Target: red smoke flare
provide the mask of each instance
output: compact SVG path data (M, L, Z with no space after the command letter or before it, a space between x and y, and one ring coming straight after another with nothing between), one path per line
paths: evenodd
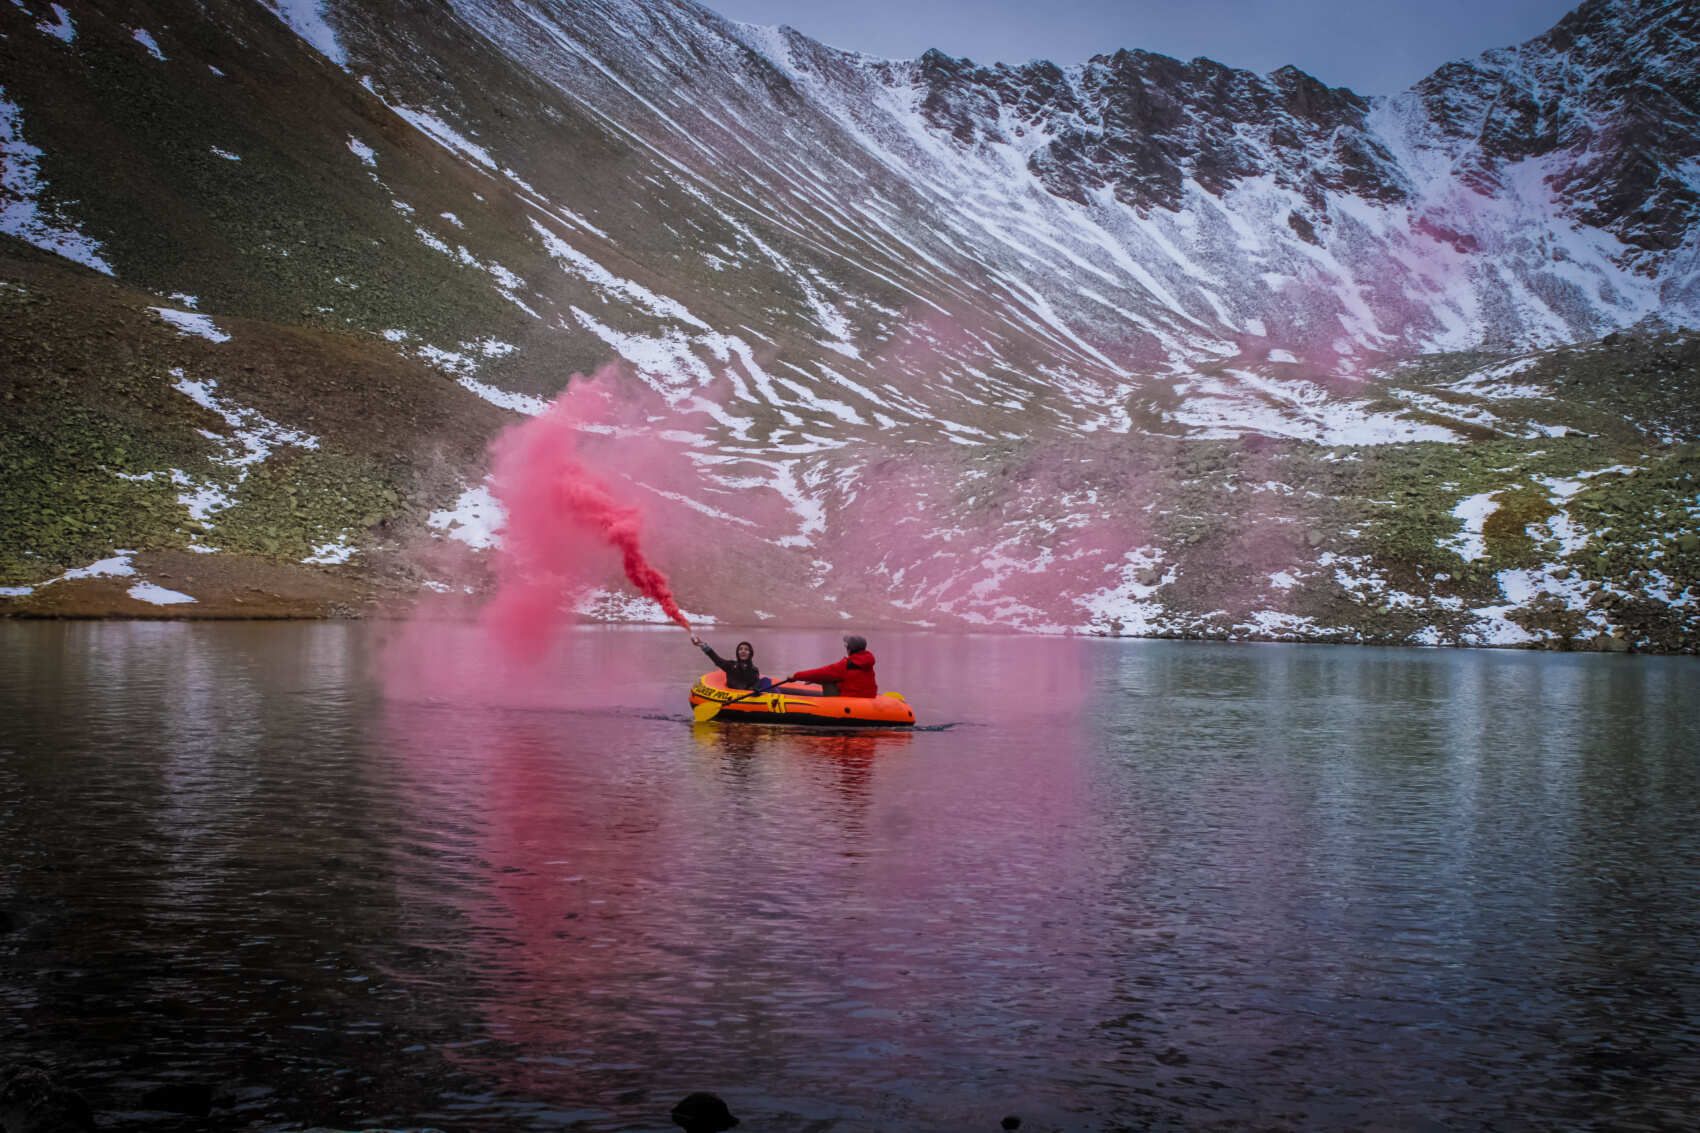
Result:
M582 466L569 464L561 470L556 488L564 513L570 520L595 530L607 544L620 552L625 575L641 593L657 602L670 619L688 631L692 628L675 601L667 577L647 560L641 547L641 516L636 508L620 504L611 496L608 487Z
M640 593L656 601L671 620L689 630L665 576L648 561L642 547L642 512L619 498L610 483L588 468L582 447L597 434L621 434L609 381L574 381L542 415L509 428L492 443L491 488L507 515L495 564L499 589L484 613L485 625L511 657L540 657L573 604L602 572L597 562L608 548L618 552L627 578ZM642 445L646 437L641 433L608 441L613 445Z

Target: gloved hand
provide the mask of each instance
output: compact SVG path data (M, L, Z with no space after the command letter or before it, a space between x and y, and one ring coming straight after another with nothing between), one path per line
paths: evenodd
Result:
M704 645L701 637L693 633L691 637L692 644L700 648Z

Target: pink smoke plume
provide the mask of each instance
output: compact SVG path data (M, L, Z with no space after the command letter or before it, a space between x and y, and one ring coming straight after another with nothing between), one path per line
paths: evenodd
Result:
M485 627L511 657L539 657L598 571L596 561L606 549L618 553L626 576L639 593L656 601L669 618L688 631L692 628L676 602L667 577L649 561L644 552L642 511L619 497L614 486L590 467L583 448L587 433L621 433L622 425L611 382L606 374L572 383L543 414L507 429L492 442L491 488L507 516L495 562L497 592L482 615Z

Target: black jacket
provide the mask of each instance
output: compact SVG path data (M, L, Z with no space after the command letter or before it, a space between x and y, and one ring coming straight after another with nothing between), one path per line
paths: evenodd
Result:
M726 660L721 657L706 642L700 647L711 661L727 675L727 689L742 691L752 691L757 688L760 677L759 668L751 661Z

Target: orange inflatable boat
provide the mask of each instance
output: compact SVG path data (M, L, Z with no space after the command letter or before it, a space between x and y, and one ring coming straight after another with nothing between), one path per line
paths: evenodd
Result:
M717 669L701 676L691 688L690 701L693 707L712 702L724 705L715 719L730 722L835 727L867 727L906 728L915 725L914 712L897 692L885 692L875 698L821 696L821 686L807 683L787 684L772 692L752 694L726 688L724 672Z

